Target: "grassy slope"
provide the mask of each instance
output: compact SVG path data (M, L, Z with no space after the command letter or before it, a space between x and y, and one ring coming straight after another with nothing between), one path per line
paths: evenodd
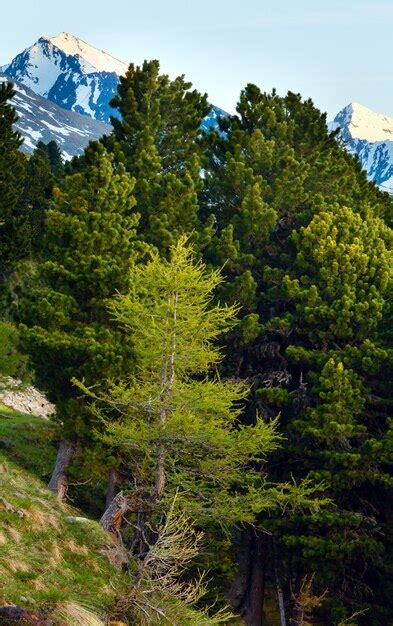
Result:
M121 585L121 574L108 560L106 553L110 549L107 537L96 522L70 523L66 517L84 515L68 506L59 504L40 479L46 480L53 462L54 450L50 442L52 426L43 420L11 411L0 406L0 603L15 604L31 608L47 609L55 612L71 602L103 611L114 599L114 589ZM78 623L73 617L67 623Z
M80 511L59 504L45 486L53 466L55 447L51 444L54 426L50 422L10 410L0 404L0 603L12 603L29 608L48 609L52 614L58 610L59 615L71 626L92 626L97 623L89 620L88 614L83 615L66 617L60 609L70 603L92 608L98 614L113 602L115 593L113 588L121 590L124 581L119 573L102 553L106 551L108 540L94 521L84 524L70 524L65 517L83 515ZM269 626L279 625L275 597L268 600L267 614ZM16 512L6 511L1 496L14 508ZM24 512L24 517L17 516L19 510Z
M2 453L8 458L24 468L30 471L36 476L45 481L49 478L55 457L55 448L52 443L52 435L54 431L54 426L51 422L39 418L14 411L6 407L0 403L0 453Z

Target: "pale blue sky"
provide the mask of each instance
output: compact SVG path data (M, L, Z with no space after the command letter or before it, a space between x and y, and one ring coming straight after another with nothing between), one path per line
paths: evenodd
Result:
M290 89L311 97L322 110L327 110L330 118L342 107L354 100L393 117L392 37L393 33L393 0L209 0L127 0L106 1L98 0L66 0L56 3L52 0L18 0L15 4L7 2L1 11L0 40L0 65L4 64L43 35L51 36L67 31L127 62L140 62L146 58L159 58L163 70L173 76L184 72L197 88L208 93L211 102L227 110L233 110L240 90L248 81L268 90L275 86L281 94Z

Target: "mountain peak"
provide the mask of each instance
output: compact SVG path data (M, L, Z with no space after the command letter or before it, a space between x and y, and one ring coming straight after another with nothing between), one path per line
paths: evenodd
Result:
M108 103L116 91L119 76L126 71L127 66L106 52L97 49L71 34L63 32L54 37L42 37L34 44L16 56L11 63L3 68L4 73L14 80L22 83L37 94L46 97L60 107L90 116L101 121L108 122L113 111Z
M334 126L346 127L353 139L361 139L370 142L393 140L393 118L382 114L377 113L365 106L355 101L353 101L338 113L334 121Z
M108 72L112 72L122 76L127 71L127 65L104 51L96 48L87 43L83 40L67 32L61 32L59 35L45 39L68 55L78 57L87 63L92 69L90 71ZM88 70L88 66L84 69Z

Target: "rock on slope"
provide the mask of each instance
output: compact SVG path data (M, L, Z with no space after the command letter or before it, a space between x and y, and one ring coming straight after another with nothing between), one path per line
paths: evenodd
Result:
M0 390L0 400L5 406L22 413L34 415L46 419L55 414L55 406L38 390L31 386L24 387L19 380L8 379L6 390Z
M15 126L21 133L24 139L22 149L26 152L32 152L39 139L46 143L52 140L56 141L65 158L68 159L75 155L81 154L88 142L111 132L111 127L104 123L65 109L60 107L43 97L36 94L29 88L13 80L16 93L13 102L19 118ZM9 81L9 77L4 74L0 73L0 82Z

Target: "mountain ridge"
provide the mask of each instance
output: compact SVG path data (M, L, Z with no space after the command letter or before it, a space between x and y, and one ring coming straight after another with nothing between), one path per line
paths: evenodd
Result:
M127 70L128 65L103 50L93 47L82 39L64 31L58 35L53 37L47 38L53 45L60 49L66 54L73 56L78 56L83 59L93 68L93 72L98 71L113 72L120 76L124 74Z
M24 85L13 80L15 94L12 103L17 113L18 117L15 127L22 135L24 142L21 147L22 151L32 153L39 140L48 143L53 140L57 143L65 159L70 159L75 155L82 154L84 149L89 142L111 132L111 127L102 122L59 107L54 103L37 94ZM0 83L10 81L9 77L0 72Z
M4 73L12 79L26 86L37 94L46 98L61 107L109 124L113 111L108 104L116 90L118 82L118 75L112 71L97 71L90 62L80 56L68 54L51 42L51 38L40 37L37 42L19 54L7 65L3 66Z
M380 114L369 108L355 101L352 101L338 113L335 119L330 125L333 127L338 116L349 126L352 138L357 139L363 139L371 142L393 140L393 118L386 115Z

